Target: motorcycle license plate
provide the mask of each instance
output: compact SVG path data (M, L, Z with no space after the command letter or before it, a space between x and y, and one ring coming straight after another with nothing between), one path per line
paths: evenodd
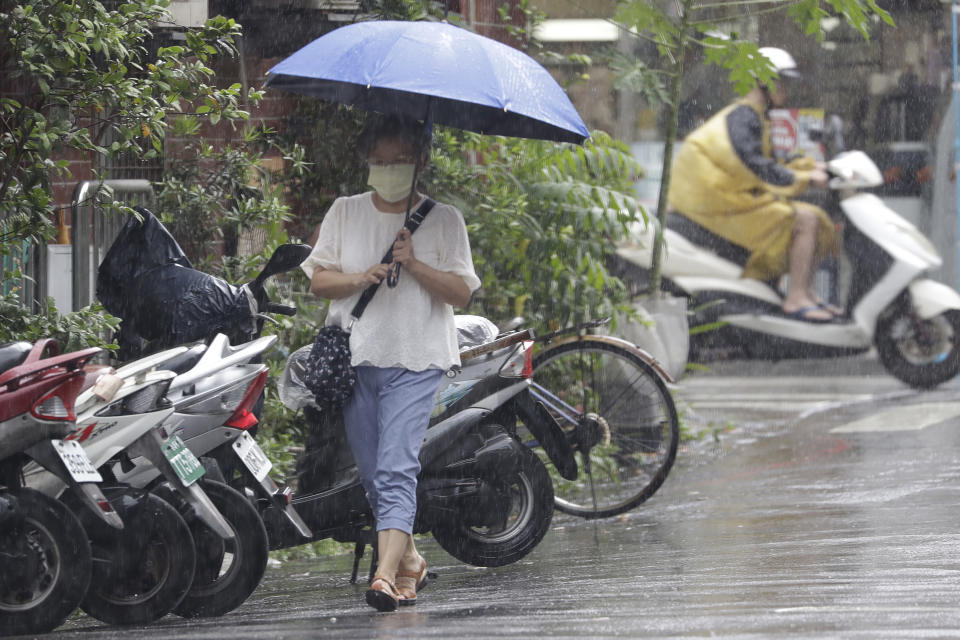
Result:
M78 483L95 482L102 482L102 477L93 466L89 458L79 443L72 440L52 440L53 448L63 462L71 477Z
M179 436L173 434L162 446L163 453L170 463L178 477L185 487L191 485L204 475L205 469L197 458L187 447Z
M272 467L272 464L252 437L244 431L233 444L234 450L240 459L256 479L259 483L265 478Z

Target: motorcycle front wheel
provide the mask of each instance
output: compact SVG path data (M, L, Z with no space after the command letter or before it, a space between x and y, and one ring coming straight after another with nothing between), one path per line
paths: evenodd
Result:
M498 514L494 521L483 524L472 524L467 521L468 514L464 514L455 521L434 527L433 535L441 547L460 561L477 566L493 567L506 565L520 560L536 547L549 529L552 520L554 501L552 482L548 472L538 457L528 449L522 449L519 469L513 476L499 479L496 486L498 503L495 507Z
M267 532L257 510L241 493L220 482L205 480L201 482L204 490L231 527L234 537L225 541L197 518L190 524L197 550L197 563L193 583L187 595L174 610L176 614L185 617L208 617L222 615L240 606L256 589L265 572L269 554Z
M928 319L920 318L912 308L891 311L878 319L875 337L875 342L880 360L890 373L910 386L920 389L930 389L960 374L960 311L950 310Z
M16 499L22 522L17 531L0 531L0 557L5 558L2 568L5 575L0 577L0 635L13 635L46 633L58 627L76 609L87 590L91 575L91 552L86 533L78 520L67 507L55 499L30 489L19 489L11 493Z
M187 594L193 580L196 558L195 547L189 527L176 509L158 496L148 493L144 498L146 502L134 517L124 519L124 530L116 534L127 539L111 546L94 544L94 556L107 562L96 563L91 587L81 605L82 609L93 617L109 624L120 625L144 624L155 621L173 610Z

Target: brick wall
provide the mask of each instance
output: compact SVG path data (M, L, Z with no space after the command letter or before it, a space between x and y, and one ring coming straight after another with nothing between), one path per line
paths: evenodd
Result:
M513 46L520 46L520 41L510 35L506 24L501 20L498 9L503 4L502 0L460 0L460 12L477 33ZM525 19L523 13L516 7L516 3L512 2L514 8L510 11L511 25L522 26Z
M265 98L256 105L247 105L246 108L252 115L247 123L251 126L263 125L282 132L288 115L295 109L299 99L297 95L275 91L266 91ZM243 122L238 123L236 129L225 121L214 125L204 122L197 133L214 146L222 146L239 140L242 135ZM280 60L248 57L246 61L247 82L251 89L262 89L266 71ZM216 69L217 84L221 86L242 82L240 67L235 63L222 65ZM165 144L167 160L175 160L178 148L188 141L168 135Z
M92 153L86 153L71 149L67 149L55 156L56 160L65 159L69 161L69 175L51 174L51 185L56 206L65 208L67 212L67 221L69 225L69 208L77 182L93 179L95 160ZM267 96L258 106L248 106L253 124L263 124L279 131L284 126L285 118L296 106L298 99L295 95L276 92L267 92ZM242 133L232 128L227 122L214 126L203 124L199 133L214 145L222 145L238 138ZM279 59L248 59L247 64L248 80L251 87L256 88L262 87L265 72ZM225 87L240 80L239 64L232 63L217 69L218 84ZM3 82L0 94L20 98L23 94L23 88L12 83ZM186 141L170 136L165 142L168 158L175 158L177 149Z

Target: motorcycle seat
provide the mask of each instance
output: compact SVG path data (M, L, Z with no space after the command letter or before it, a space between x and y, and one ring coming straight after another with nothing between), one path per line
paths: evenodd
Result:
M32 347L31 343L25 342L16 342L0 345L0 374L23 363Z
M197 364L207 349L207 344L200 343L194 346L187 351L163 363L162 368L180 374L190 370Z
M667 227L682 236L695 245L709 249L722 258L742 266L745 265L750 256L750 251L718 235L679 213L675 212L669 212L667 218Z

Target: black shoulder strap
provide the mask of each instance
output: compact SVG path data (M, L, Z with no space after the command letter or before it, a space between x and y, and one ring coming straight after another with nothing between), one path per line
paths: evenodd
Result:
M436 203L433 199L428 197L424 201L409 217L404 226L408 229L411 235L417 230ZM359 318L363 312L380 285L379 282L368 287L363 293L351 312L353 321ZM384 264L389 264L393 262L392 249L392 244L380 262Z

